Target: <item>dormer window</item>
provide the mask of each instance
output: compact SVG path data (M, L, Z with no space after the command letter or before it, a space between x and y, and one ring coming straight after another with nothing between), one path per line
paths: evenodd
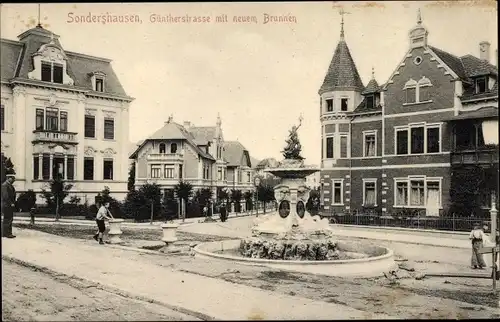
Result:
M95 90L95 91L100 92L104 92L104 79L99 77L96 77Z
M63 65L51 62L42 62L41 65L41 80L46 82L50 82L62 84L63 82Z
M475 92L476 94L485 93L487 88L487 82L486 77L480 77L475 80Z
M374 108L375 106L375 100L374 95L370 95L366 96L366 108L369 109Z
M347 111L348 109L348 98L342 98L341 101L341 111Z

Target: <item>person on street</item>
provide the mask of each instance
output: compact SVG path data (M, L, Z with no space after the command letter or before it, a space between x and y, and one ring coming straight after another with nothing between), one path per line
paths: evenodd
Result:
M109 202L105 202L99 209L96 216L96 221L98 228L98 232L92 237L97 241L99 241L99 244L104 244L103 240L103 236L106 229L105 222L105 220L109 220L114 218L109 210L110 203Z
M479 249L483 247L483 240L486 240L487 237L481 227L480 223L475 223L473 229L470 234L469 238L472 243L472 249L471 264L472 268L477 269L477 268L482 269L487 266L484 260L483 255L479 253Z
M205 217L207 217L208 213L208 207L206 206L204 206L203 211Z
M2 237L13 238L17 237L12 234L12 226L15 207L16 192L13 184L15 180L15 175L7 175L6 182L2 183L1 190L1 213L3 214L2 231Z

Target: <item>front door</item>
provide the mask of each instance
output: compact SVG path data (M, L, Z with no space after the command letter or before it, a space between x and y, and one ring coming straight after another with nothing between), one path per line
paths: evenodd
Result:
M426 216L430 216L437 217L439 216L440 200L440 195L439 182L427 182L427 187L426 210Z

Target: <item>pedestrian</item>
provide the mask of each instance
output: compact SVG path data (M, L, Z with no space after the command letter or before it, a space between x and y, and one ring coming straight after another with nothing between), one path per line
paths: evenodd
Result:
M207 217L208 213L208 207L205 205L203 209L204 216Z
M11 238L15 238L16 236L12 234L12 226L15 207L16 192L13 184L15 180L15 176L8 173L6 181L2 183L1 190L1 213L3 214L2 229L2 237Z
M109 220L114 218L109 210L110 203L109 202L105 202L99 209L96 216L96 221L98 228L98 232L92 237L97 241L99 241L99 244L104 244L103 239L103 235L106 229L105 222L105 220Z
M474 223L473 229L470 234L469 238L472 243L472 249L471 264L472 268L477 269L477 268L482 269L487 266L484 260L483 255L479 253L479 249L483 247L483 241L487 238L482 229L480 223Z

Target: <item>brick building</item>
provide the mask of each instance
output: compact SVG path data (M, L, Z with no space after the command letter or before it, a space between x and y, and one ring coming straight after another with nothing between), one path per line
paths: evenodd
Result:
M372 71L372 79L364 86L344 37L343 20L339 41L320 90L320 118L322 125L321 171L322 201L325 212L394 214L406 209L418 210L428 216L437 216L446 212L451 204L450 190L452 173L456 169L465 169L469 166L479 166L487 175L495 179L498 175L498 145L490 145L484 137L493 132L484 133L487 128L482 125L484 120L498 120L497 67L489 62L490 43L480 42L480 58L470 55L458 57L428 44L428 32L422 23L419 11L416 26L409 31L409 48L386 83L380 87ZM482 200L482 205L486 210L490 205L489 200L490 188L483 187L478 197Z

